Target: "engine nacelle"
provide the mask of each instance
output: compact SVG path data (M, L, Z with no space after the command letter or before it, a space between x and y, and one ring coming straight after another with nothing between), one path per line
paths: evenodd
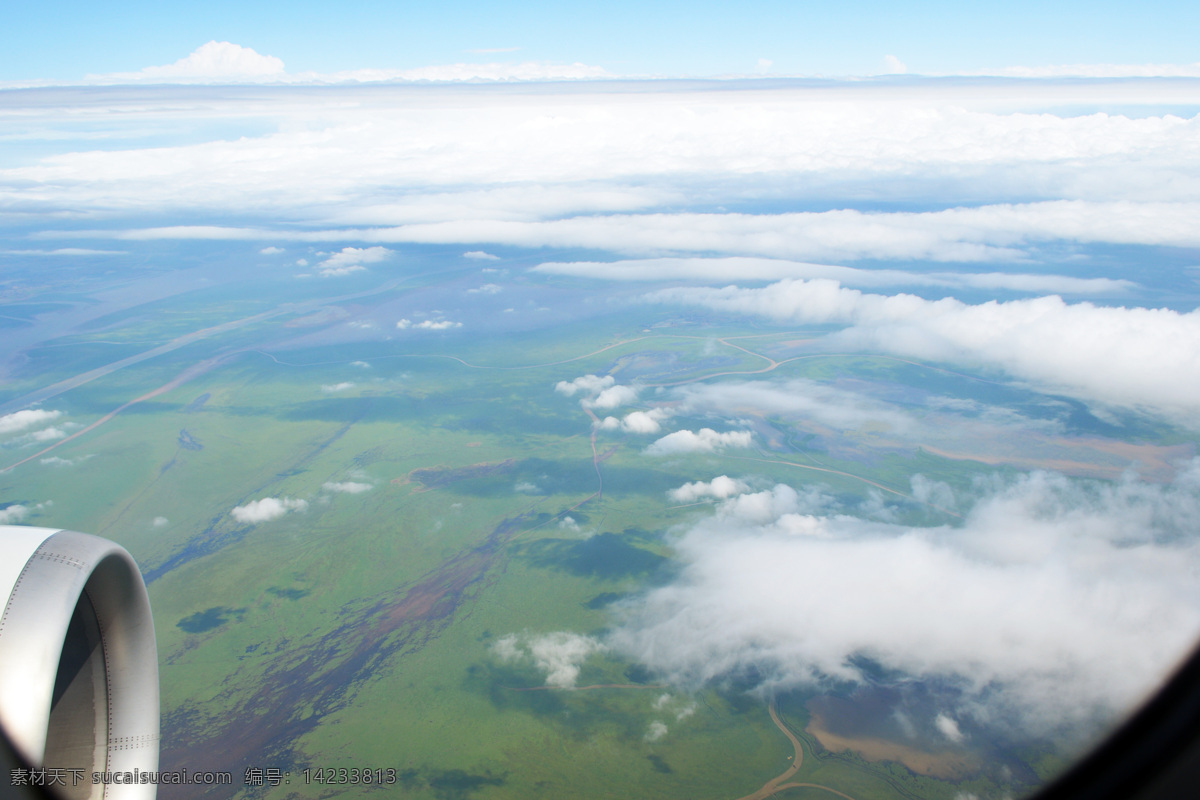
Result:
M159 755L159 690L156 643L148 597L141 574L129 553L110 541L78 532L17 526L0 526L0 598L7 598L0 621L0 722L16 749L30 764L59 772L66 780L54 788L68 798L153 800L157 788L154 783L124 782L129 776L157 772ZM107 781L104 773L118 776L115 782Z

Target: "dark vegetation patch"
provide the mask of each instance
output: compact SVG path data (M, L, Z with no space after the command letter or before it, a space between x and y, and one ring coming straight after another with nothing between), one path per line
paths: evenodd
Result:
M211 397L211 393L205 392L197 397L181 410L185 413L193 413L201 409Z
M584 540L562 539L544 539L524 545L519 554L538 567L563 570L578 576L612 579L654 572L668 560L664 557L632 545L627 542L624 536L612 533L601 533Z
M435 796L441 800L461 800L469 797L483 787L503 785L506 781L506 777L493 775L489 770L482 774L471 774L463 770L454 769L430 772L426 779Z
M296 404L278 414L279 419L289 421L371 422L400 422L426 418L431 404L406 396L365 396L323 399Z
M649 761L656 772L667 774L673 773L673 769L667 764L663 758L657 755L652 754L646 756L647 760Z
M189 450L198 451L203 449L204 445L185 429L181 429L178 438L178 443L181 448Z
M236 616L239 620L247 609L235 609L227 607L213 607L204 611L195 613L177 622L177 627L188 633L199 633L214 629L226 623L230 617Z
M307 596L311 593L309 590L292 588L274 587L268 587L266 591L273 595L281 598L295 601Z
M639 664L632 664L624 672L625 677L630 683L639 684L648 684L654 681L655 677L648 669Z
M457 468L435 467L416 469L408 474L408 481L420 484L422 491L443 488L466 481L505 475L515 470L516 462L513 458L500 462L490 462L475 464Z
M625 596L623 593L605 592L599 594L587 601L581 604L586 608L593 610L598 610L604 608Z
M566 709L559 692L542 689L543 677L531 668L505 664L485 663L468 666L464 689L473 693L485 695L496 709L514 709L544 717L557 717Z

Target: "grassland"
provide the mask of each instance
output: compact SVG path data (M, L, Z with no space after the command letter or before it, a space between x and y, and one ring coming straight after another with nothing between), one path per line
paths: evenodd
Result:
M575 689L549 687L531 663L509 663L496 654L503 636L567 631L600 636L612 622L609 604L667 580L674 568L671 529L712 512L706 507L673 508L665 493L683 483L726 474L798 486L814 483L849 506L877 497L898 521L953 525L955 512L915 501L909 480L916 472L965 490L976 476L1014 468L935 455L895 430L840 430L785 414L737 412L755 426L757 449L653 459L642 452L650 440L600 430L594 458L592 421L576 400L554 393L555 383L591 372L654 389L764 378L864 387L921 416L931 394L1013 408L1032 418L1075 413L1056 400L975 376L879 357L819 352L809 344L821 331L770 331L702 317L664 327L656 309L638 307L544 329L314 342L311 331L340 329L353 314L318 314L337 303L228 302L207 294L103 319L94 327L115 344L96 344L90 334L38 350L16 384L30 390L185 337L181 346L83 382L48 401L76 431L124 408L106 423L0 476L2 497L35 509L29 523L94 532L120 541L138 558L150 586L161 660L165 767L233 771L236 786L247 767L278 768L291 774L288 785L243 788L239 796L290 798L395 794L417 798L737 798L751 793L788 768L793 748L759 697L734 684L683 691L610 654L598 653L583 664ZM835 789L854 800L994 794L1029 786L985 770L951 781L918 775L896 763L828 752L806 730L811 693L780 697L781 719L803 744L804 760L793 781ZM301 771L322 766L396 769L395 787L304 785ZM292 512L258 523L235 519L232 510L269 496L296 502ZM356 319L407 290L402 287L357 296ZM2 450L3 467L27 458L36 446L15 441ZM679 428L716 424L711 412L677 417ZM781 790L778 797L830 797L811 785ZM1171 444L1170 431L1149 431L1151 442ZM652 735L658 720L670 720L670 735ZM165 788L163 798L199 796ZM239 319L251 321L192 336Z

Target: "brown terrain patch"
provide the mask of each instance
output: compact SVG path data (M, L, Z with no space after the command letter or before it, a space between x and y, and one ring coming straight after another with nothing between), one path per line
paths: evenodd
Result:
M845 735L830 731L821 715L810 707L811 717L805 731L815 737L826 750L833 753L852 751L871 762L890 761L900 763L914 773L942 779L963 779L978 770L978 764L966 753L950 751L930 752L897 742L876 737Z
M1047 439L1046 444L1063 449L1078 458L1037 458L1011 454L949 451L927 445L920 446L928 453L953 460L969 460L991 465L1007 465L1033 469L1052 470L1079 477L1117 478L1128 469L1135 467L1143 478L1164 482L1172 479L1177 471L1177 463L1192 457L1195 452L1195 445L1187 444L1165 446L1129 443L1099 438Z
M505 544L529 522L524 515L503 520L478 547L450 558L412 585L376 597L360 610L347 612L336 628L277 654L254 690L214 717L204 717L197 708L181 708L164 719L162 770L195 769L230 771L237 781L249 766L269 765L296 772L298 740L319 725L323 718L353 703L356 687L373 675L382 664L420 650L450 625L457 610L489 583L488 573ZM229 787L171 786L170 798L228 797Z

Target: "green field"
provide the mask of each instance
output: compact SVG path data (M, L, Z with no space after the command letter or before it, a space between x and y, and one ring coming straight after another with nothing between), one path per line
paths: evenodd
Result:
M867 354L822 352L818 331L766 329L730 318L622 304L582 320L474 333L347 332L347 321L372 319L422 289L415 280L337 303L313 294L246 302L207 290L104 317L88 332L36 348L6 388L8 400L222 324L237 323L42 399L72 434L125 406L114 418L31 459L49 443L11 440L0 453L2 497L31 509L27 523L91 532L119 541L134 554L148 580L160 651L164 769L231 770L238 797L410 796L416 798L740 798L789 768L794 750L745 676L701 687L672 685L611 650L583 658L572 688L554 687L530 658L505 658L503 644L558 632L603 638L623 600L672 580L679 528L712 515L712 504L675 504L666 493L688 482L728 475L762 486L818 487L848 510L874 502L881 519L923 526L955 525L959 512L913 498L913 474L968 494L979 476L1012 475L1038 465L1020 458L1075 465L1077 474L1106 477L1131 459L1096 448L1105 425L1064 401L978 375ZM598 429L576 399L555 392L555 383L590 374L644 387L640 398L622 410L647 409L680 387L732 385L752 378L851 391L913 418L917 433L893 425L845 426L769 409L678 407L672 427L753 430L753 447L664 457L646 455L653 437ZM1030 790L1057 756L1056 742L1031 741L1019 755L1010 745L970 740L956 750L974 766L953 778L928 777L891 760L827 750L808 729L814 698L850 696L852 687L829 682L779 693L781 719L803 744L803 765L791 781L827 787L854 799L1001 797ZM970 424L970 413L930 406L933 394L1062 423L1067 434L1029 433L1023 456L1004 435ZM305 783L304 772L343 767L392 771L395 786ZM1143 421L1126 436L1151 449L1191 446L1179 432ZM231 512L263 498L287 499L291 510L261 522L238 521ZM247 768L280 769L289 781L277 786L241 786ZM811 785L780 790L780 798L830 797ZM540 288L548 294L578 285L559 279ZM163 798L202 795L163 787Z

